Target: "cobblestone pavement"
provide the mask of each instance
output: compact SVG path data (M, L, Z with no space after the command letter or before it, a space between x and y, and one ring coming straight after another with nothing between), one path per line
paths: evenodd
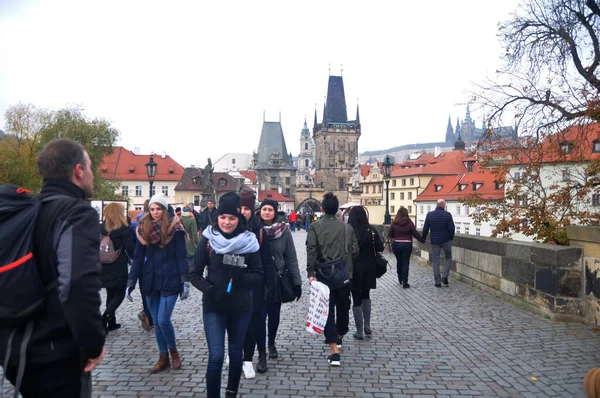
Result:
M326 361L328 350L322 337L314 337L304 330L303 324L307 305L308 283L303 288L305 294L299 302L284 304L277 343L280 357L269 362L269 372L240 382L240 396L245 398L322 397L443 397L466 396L547 397L584 397L582 378L589 368L600 365L600 333L590 331L584 325L560 323L544 319L451 279L449 287L435 288L431 268L411 265L410 289L403 289L398 285L393 256L385 251L392 268L378 283L378 288L371 293L373 304L373 336L362 341L355 341L350 334L344 339L341 368L331 368ZM134 303L125 302L117 314L123 328L108 335L106 358L94 373L94 397L205 397L205 373L208 354L203 331L200 292L193 290L190 299L177 304L173 318L184 368L153 375L147 373L157 358L154 336L141 330L136 315L141 306L139 291L134 292ZM305 276L305 231L294 233L302 275ZM224 372L223 389L227 383Z

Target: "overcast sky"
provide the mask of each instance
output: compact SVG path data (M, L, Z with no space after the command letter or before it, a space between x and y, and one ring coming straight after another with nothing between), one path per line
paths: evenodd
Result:
M449 113L453 122L465 117L466 90L499 67L502 50L497 37L497 23L508 18L518 0L439 0L403 2L389 1L170 1L0 0L0 112L3 116L8 106L21 102L54 109L75 104L84 106L88 115L108 118L121 133L121 144L130 149L140 147L143 152L167 153L183 165L204 165L208 156L214 161L228 152L251 153L258 145L265 110L267 122L281 120L288 150L297 155L299 151L299 136L306 116L311 129L316 105L320 123L330 68L333 75L343 74L349 118L353 118L359 100L362 131L358 151L383 149L404 144L444 140ZM473 112L478 128L481 124L482 112Z

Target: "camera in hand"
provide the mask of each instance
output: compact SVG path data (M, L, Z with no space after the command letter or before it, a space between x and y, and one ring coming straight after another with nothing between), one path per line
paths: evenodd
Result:
M225 254L223 257L223 262L224 264L238 267L242 268L246 268L245 260L244 256L235 255L229 254Z

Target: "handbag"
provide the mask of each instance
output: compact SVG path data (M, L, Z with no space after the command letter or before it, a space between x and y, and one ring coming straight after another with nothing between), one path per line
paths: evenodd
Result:
M330 261L317 263L315 267L316 269L316 276L318 281L323 283L328 286L330 290L336 290L350 284L351 280L347 264L345 258L341 258ZM343 224L344 228L344 250L347 254L346 237L346 224Z
M284 303L292 302L296 299L296 295L294 291L293 284L293 279L291 274L287 268L281 273L277 272L278 276L279 297L281 302Z
M381 278L387 271L388 261L383 257L381 253L376 251L375 246L375 233L373 229L372 231L372 241L374 253L375 262L376 270L376 276L377 278Z

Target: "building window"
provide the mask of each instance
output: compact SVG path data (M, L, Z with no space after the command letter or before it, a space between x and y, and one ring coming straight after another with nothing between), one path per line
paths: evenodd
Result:
M461 228L460 224L457 223L455 226L455 232L457 233L461 233Z
M600 203L600 194L595 193L593 194L592 195L592 205L594 206L598 206Z
M464 233L468 235L470 230L470 226L469 225L465 225L465 231Z
M304 149L307 150L308 150L308 143L305 143L304 145Z
M156 187L154 184L151 188L150 193L150 197L154 196L156 193Z
M380 184L378 187L378 193L382 193L382 187Z
M470 215L470 208L469 206L465 206L465 215L468 216Z
M427 207L427 212L430 212L431 211L431 207L429 204Z
M570 170L568 169L566 169L562 171L562 181L565 182L570 180Z
M272 185L276 184L277 182L277 180L275 176L271 176L270 179Z
M368 194L369 192L369 188L368 184L365 188L365 193Z
M422 229L424 225L424 221L419 221L419 229L423 230Z
M341 190L345 190L346 186L346 182L344 178L339 178L338 181L338 189Z
M408 200L412 200L412 192L408 192Z
M307 159L305 159L304 165L305 167L309 167L309 160Z
M220 187L224 187L228 184L227 183L226 179L222 178L221 177L218 181L218 186Z
M406 179L402 179L402 186L406 186Z
M162 186L161 189L162 194L166 195L164 196L169 196L169 191L168 186Z
M235 165L236 163L236 159L234 158L232 158L232 164Z
M411 186L415 185L414 184L414 178L410 178L410 182L409 180Z
M391 214L394 214L395 212L395 206L390 206L390 210Z
M194 206L200 206L200 196L198 195L194 195Z
M408 213L411 214L412 212L412 207L410 204L408 207Z
M419 212L420 214L424 214L424 207L425 206L421 205L419 207Z
M517 181L521 178L521 173L519 172L514 172L513 177L514 180Z
M480 227L476 227L475 231L475 235L477 236L480 236L481 234Z
M143 207L141 206L134 206L134 210L138 211L142 211L143 209Z
M126 196L125 197L129 196L129 186L125 185L121 187L122 189L122 196Z
M400 195L400 200L404 200L405 199L405 195L404 192L401 192Z
M140 185L136 185L135 188L135 196L143 196L142 186Z
M396 180L394 180L396 179L392 180L392 186L395 187L396 185Z
M390 195L390 199L393 200L395 200L395 193L391 193Z
M291 190L290 188L286 188L285 191L285 195L289 197L291 196Z
M285 180L285 184L288 185L290 184L290 177L286 177Z
M564 153L565 154L572 154L573 144L569 142L564 142L560 144L560 148Z
M596 153L600 152L600 140L595 140L593 143L593 152Z
M456 213L454 214L459 215L461 214L461 207L462 206L458 205L454 208L456 209Z
M309 177L308 179L308 175L303 176L305 177L305 181L308 181Z

